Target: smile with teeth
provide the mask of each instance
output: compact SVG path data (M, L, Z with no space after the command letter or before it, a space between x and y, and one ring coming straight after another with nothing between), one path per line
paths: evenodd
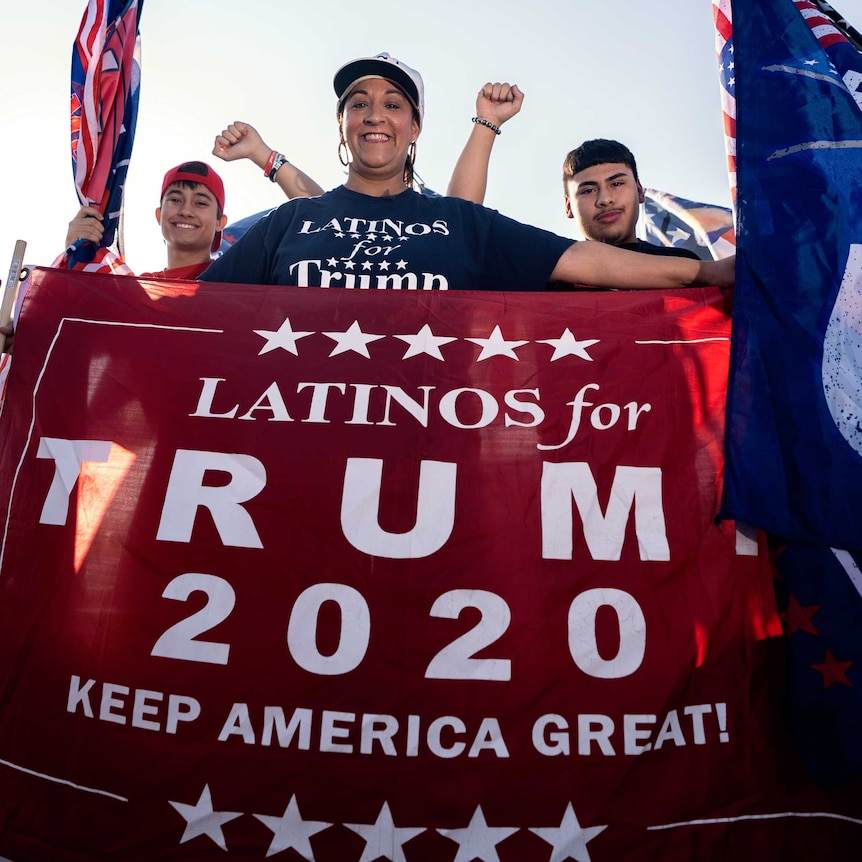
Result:
M382 133L368 133L363 136L364 140L371 143L380 142L385 142L389 140L389 135Z
M173 227L180 229L197 229L198 225L187 223L174 223Z

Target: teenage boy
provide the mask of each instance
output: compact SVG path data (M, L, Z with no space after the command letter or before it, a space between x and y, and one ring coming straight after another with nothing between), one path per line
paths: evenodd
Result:
M205 162L191 161L177 166L166 173L162 184L160 203L155 212L167 249L167 267L161 270L142 274L143 277L153 277L194 280L210 265L212 253L220 248L223 228L228 220L224 212L225 196L223 182L218 174ZM269 148L255 128L247 123L236 121L215 137L213 154L225 161L248 159L263 171L265 176L280 188L288 199L323 194L323 189L309 177L293 165L281 154ZM94 207L82 207L69 225L66 240L67 247L79 240L87 240L98 243L103 235L102 214Z
M636 227L644 195L633 154L626 146L614 140L594 139L586 141L567 155L563 167L563 176L566 215L577 221L584 237L588 240L599 241L637 252L697 259L697 255L685 249L655 245L636 237Z
M159 205L154 212L161 229L167 251L167 265L163 270L141 274L145 276L176 279L194 280L210 265L212 252L221 245L221 232L227 221L224 211L224 185L218 174L207 163L193 161L183 163L169 170L163 178ZM67 247L80 239L98 243L103 235L102 215L96 208L84 206L69 224L66 240Z

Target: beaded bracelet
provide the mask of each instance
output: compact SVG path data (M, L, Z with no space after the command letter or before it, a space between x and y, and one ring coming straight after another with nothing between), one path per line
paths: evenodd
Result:
M276 175L279 169L289 162L284 155L280 153L277 153L273 161L270 169L267 175L271 182L276 183Z
M269 155L268 159L263 170L264 176L269 176L276 158L279 155L277 151L272 150Z
M472 120L473 123L477 123L485 126L491 129L497 135L501 135L501 129L497 126L489 121L483 118L477 117L473 117Z

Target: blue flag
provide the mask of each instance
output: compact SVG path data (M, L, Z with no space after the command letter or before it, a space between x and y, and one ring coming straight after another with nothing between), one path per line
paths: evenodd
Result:
M792 543L778 550L775 567L779 575L776 592L786 635L787 673L785 683L785 715L792 738L816 781L823 787L836 787L862 779L862 640L859 636L862 626L862 554L836 550L821 546Z
M819 7L806 0L732 0L732 71L736 116L737 221L737 262L727 435L727 455L723 515L756 525L784 539L862 550L862 109L862 55Z

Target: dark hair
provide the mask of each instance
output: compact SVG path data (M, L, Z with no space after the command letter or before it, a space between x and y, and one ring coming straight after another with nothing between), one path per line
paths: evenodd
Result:
M631 169L635 180L639 182L638 173L635 158L631 151L624 145L618 141L605 139L595 139L586 141L567 154L563 167L563 174L564 190L567 190L567 183L578 172L598 164L611 163L622 163Z

